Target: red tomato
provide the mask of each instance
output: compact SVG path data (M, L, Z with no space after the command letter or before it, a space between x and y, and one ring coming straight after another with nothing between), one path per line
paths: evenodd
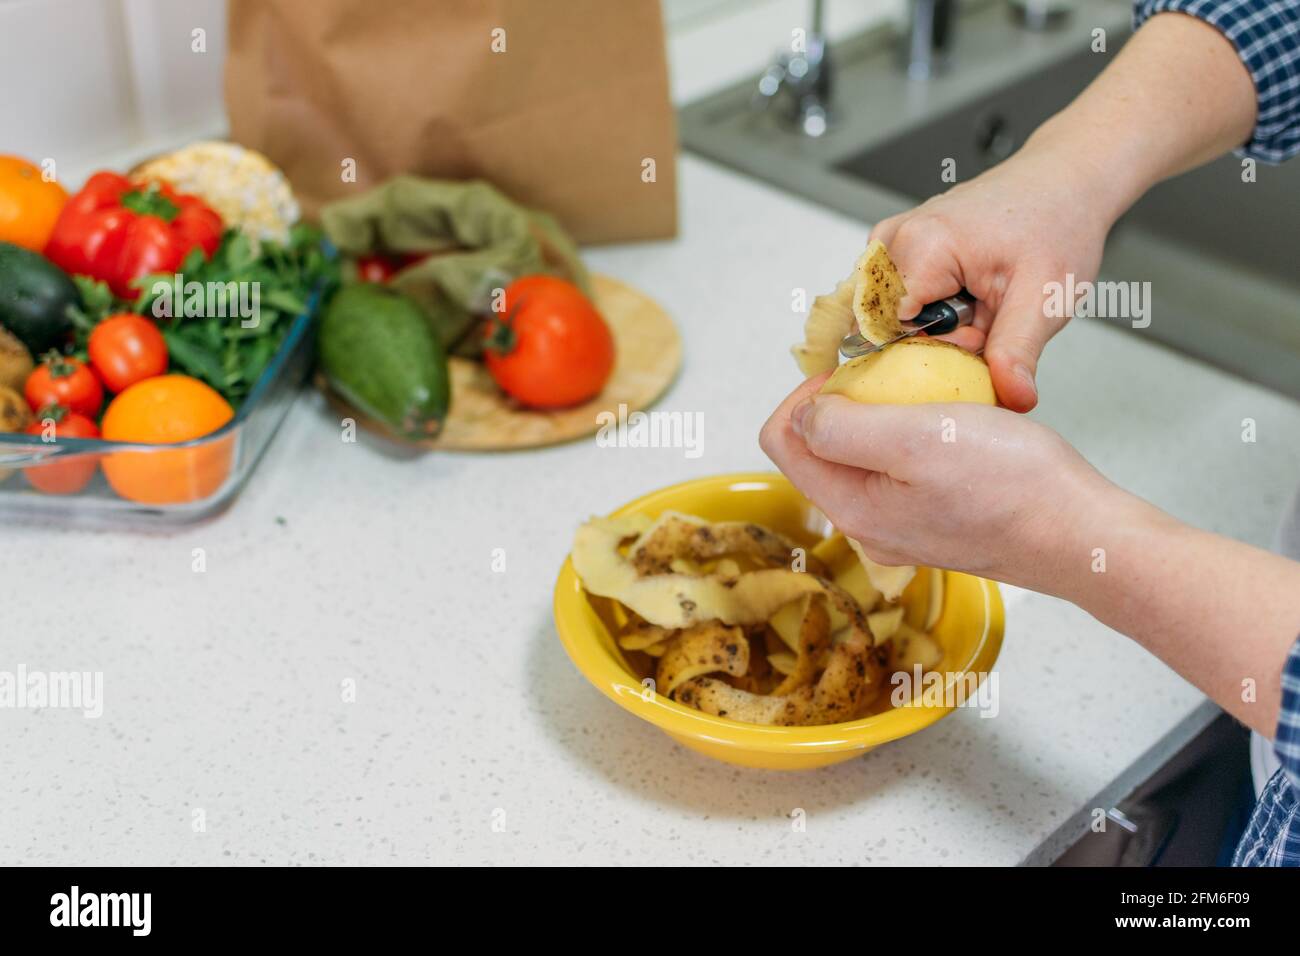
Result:
M31 372L25 383L24 394L32 410L38 412L48 406L58 405L92 419L98 415L103 402L103 387L91 369L78 359L64 356L52 351L45 356L41 364Z
M498 385L518 402L536 408L559 408L583 402L599 394L612 373L615 357L613 336L600 314L576 286L555 276L526 276L512 283L505 289L503 311L488 325L485 358L486 367Z
M360 281L382 284L386 283L398 272L409 266L419 263L430 257L431 253L422 252L420 253L408 253L392 256L375 254L359 257L355 262Z
M104 385L113 393L119 393L138 381L164 374L168 366L168 351L163 335L151 320L135 313L120 313L106 318L93 329L88 341L88 353L91 366Z
M94 454L65 452L55 456L54 460L48 463L29 466L23 471L29 483L40 491L50 494L73 494L84 488L94 476L99 457ZM92 420L84 415L68 411L60 406L51 406L40 413L41 417L29 424L25 430L26 434L44 437L51 435L54 441L69 438L100 438L100 431ZM69 455L76 455L69 460L62 460ZM47 426L48 419L53 425Z
M380 255L367 255L357 259L356 263L359 279L364 282L385 283L398 271L392 261L387 257Z

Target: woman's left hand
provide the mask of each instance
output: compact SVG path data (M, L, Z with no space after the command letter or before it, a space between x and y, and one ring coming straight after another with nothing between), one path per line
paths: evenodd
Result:
M1126 495L1098 473L1055 431L1008 410L979 404L865 405L840 396L817 394L825 377L814 378L795 390L766 422L759 440L767 455L837 528L860 543L870 558L885 564L916 564L961 570L1049 592L1058 591L1067 577L1088 569L1090 529Z

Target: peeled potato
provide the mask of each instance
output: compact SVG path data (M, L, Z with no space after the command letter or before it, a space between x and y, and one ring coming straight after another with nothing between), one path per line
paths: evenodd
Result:
M968 402L995 405L997 401L988 367L982 358L951 343L929 338L911 337L872 353L855 358L838 367L821 388L822 393L843 395L855 401L870 404L913 404L943 402Z

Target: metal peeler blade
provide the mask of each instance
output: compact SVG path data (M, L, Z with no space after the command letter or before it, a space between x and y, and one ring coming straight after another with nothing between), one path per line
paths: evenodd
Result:
M975 315L975 299L964 289L953 296L924 306L916 318L902 323L904 330L900 335L878 346L865 340L860 334L856 333L844 337L839 348L840 354L849 359L874 352L903 339L923 332L930 335L942 335L972 323Z

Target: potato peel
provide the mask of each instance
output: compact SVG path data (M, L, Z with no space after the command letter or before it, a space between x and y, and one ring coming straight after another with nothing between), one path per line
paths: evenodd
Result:
M620 543L644 531L618 518L589 520L576 532L572 555L573 564L588 593L617 600L652 624L675 630L718 619L728 625L766 623L781 606L807 593L826 593L867 642L871 643L863 612L847 594L827 580L809 572L797 572L780 568L762 569L743 575L736 581L674 573L639 576L633 563L619 552Z
M870 242L855 266L856 281L852 303L852 310L861 334L866 340L880 346L898 337L904 331L898 316L900 302L906 293L906 287L901 274L891 259L883 242L877 240Z
M805 321L804 333L805 341L793 347L792 352L801 371L806 377L812 377L835 369L839 363L839 349L841 340L855 330L856 323L853 305L858 276L855 268L854 274L839 283L832 292L815 298Z
M808 687L801 699L756 694L731 686L723 681L708 677L699 677L682 685L677 695L678 702L713 715L752 724L769 725L791 725L805 721L811 701L811 693Z
M816 685L806 685L787 695L757 695L708 676L698 677L679 686L676 697L679 702L713 715L761 725L804 726L843 722L857 719L864 715L883 690L886 655L883 649L872 649L861 657L843 644L835 648L825 673Z
M890 566L877 563L866 555L860 543L853 539L847 539L850 546L858 557L866 571L871 584L879 591L884 599L889 602L896 601L915 575L916 566Z
M812 683L817 675L822 657L830 647L830 621L824 601L809 598L798 634L795 665L773 692L777 696L788 695L798 688Z
M898 630L903 620L904 608L901 604L868 614L868 625L878 645L890 640Z
M662 514L656 522L640 536L630 549L629 558L640 575L662 574L671 570L675 560L686 558L703 561L734 554L744 554L771 566L791 566L798 545L793 541L758 524L747 522L708 522L692 516L670 511ZM810 570L821 574L820 561Z
M879 696L890 651L882 645L896 629L901 610L897 605L869 615L881 598L860 566L852 565L851 590L817 573L786 568L794 544L774 531L744 522L710 523L686 514L668 513L653 521L646 517L591 519L577 530L571 559L589 594L614 600L624 611L617 644L625 650L659 658L653 665L657 691L702 711L752 723L782 725L814 725L852 720L864 715ZM852 560L843 538L839 536L840 559ZM823 571L826 563L811 555L812 566ZM824 541L809 551L829 552Z
M625 650L642 650L667 641L673 638L677 632L672 630L657 626L643 620L636 620L624 628L617 641L619 647Z
M671 640L658 663L655 680L657 692L669 695L681 684L696 677L716 672L726 673L734 677L744 676L749 671L750 657L749 643L740 628L723 626L715 621L684 630Z
M941 569L931 568L927 610L924 623L924 631L930 631L935 627L942 615L945 592L945 578L944 573Z
M919 664L924 670L934 669L941 662L943 654L942 650L935 640L927 633L903 624L895 635L890 649L891 665L896 670L910 671Z
M788 652L778 652L767 656L768 662L772 669L781 674L783 678L788 676L794 672L798 662L795 654Z
M856 331L872 344L879 345L897 338L903 331L898 315L900 301L906 293L904 280L881 240L871 241L858 259L850 276L840 282L832 292L815 297L805 322L803 342L793 347L792 352L802 373L808 378L834 369L839 365L839 348L843 338Z

